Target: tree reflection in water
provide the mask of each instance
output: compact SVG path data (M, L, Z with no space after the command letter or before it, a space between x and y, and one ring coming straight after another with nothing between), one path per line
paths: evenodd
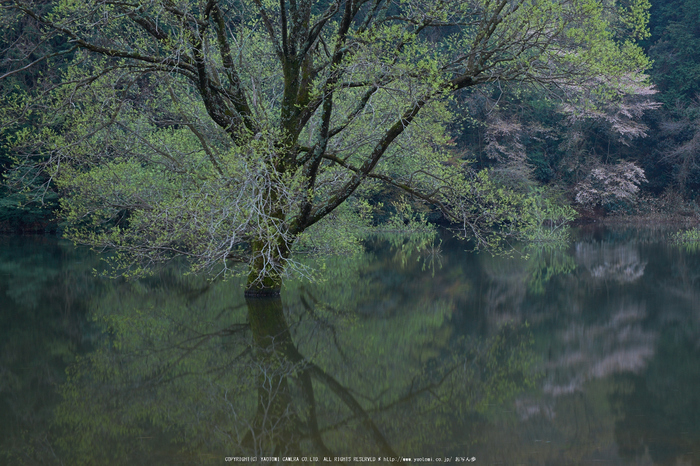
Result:
M62 387L63 401L56 410L60 450L71 464L144 463L169 460L196 464L221 462L225 456L379 456L441 455L470 443L460 425L492 403L500 403L532 383L531 335L525 325L505 325L487 339L465 338L451 332L450 315L454 310L449 301L427 303L421 299L399 309L382 308L374 315L361 312L368 299L382 300L388 290L377 284L371 294L344 295L335 291L365 280L370 262L358 257L336 260L345 280L340 288L331 281L287 289L284 298L242 298L234 283L208 283L197 278L163 275L157 280L122 283L100 299L93 316L110 336L72 368L69 382ZM421 273L415 275L414 287L430 286Z
M376 443L377 450L384 456L398 457L383 434L363 407L349 390L313 362L304 358L294 345L284 316L281 298L248 298L247 302L250 322L257 354L256 363L260 369L257 386L258 390L256 415L251 427L243 441L243 447L253 447L254 456L264 456L266 452L272 452L278 456L284 453L301 456L300 443L308 437L314 447L312 451L328 456L335 456L325 444L319 429L316 400L312 379L334 394L371 435ZM289 384L290 377L296 380L300 397L295 410L292 406ZM272 441L277 436L277 442Z
M37 249L36 257L16 246L0 250L0 300L13 303L0 328L0 399L1 403L0 464L219 464L227 456L404 456L471 455L481 463L578 464L601 460L616 464L699 464L694 446L700 442L698 390L700 361L700 255L669 245L637 241L627 234L612 238L603 233L562 248L531 249L527 259L465 254L463 244L442 243L443 251L397 240L368 247L369 253L325 258L325 281L289 284L280 300L244 300L236 280L220 283L168 271L137 281L99 281L89 274L95 263L81 256L67 264L46 260L46 249ZM68 381L55 391L67 363L70 367Z

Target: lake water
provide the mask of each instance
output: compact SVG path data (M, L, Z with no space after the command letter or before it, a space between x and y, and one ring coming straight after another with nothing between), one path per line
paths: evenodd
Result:
M167 268L146 279L130 281L95 277L101 263L96 255L48 237L0 238L0 464L217 464L254 458L257 462L330 463L388 462L409 459L428 463L465 462L483 464L700 464L700 253L653 240L657 233L629 229L577 231L567 248L526 248L527 258L468 253L466 244L445 237L428 245L399 240L372 242L364 254L330 257L314 263L325 279L312 283L288 282L280 299L244 300L240 281L212 282Z

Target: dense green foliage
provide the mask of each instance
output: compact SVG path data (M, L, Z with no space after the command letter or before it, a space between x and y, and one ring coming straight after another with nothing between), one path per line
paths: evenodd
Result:
M695 98L700 92L700 17L700 4L690 0L676 0L664 2L653 2L649 26L651 33L649 55L654 61L652 75L655 84L660 92L659 99L671 107L678 101L685 101Z
M11 179L27 181L26 173L44 176L34 187L59 191L68 236L79 242L118 250L116 265L125 273L139 273L145 265L188 255L195 270L217 268L226 272L232 259L247 264L251 294L278 290L281 277L297 267L291 253L297 239L344 204L375 207L390 192L404 192L415 202L430 204L465 235L481 246L498 247L504 238L518 237L571 216L543 219L541 196L498 175L506 172L473 165L454 143L461 112L455 96L464 99L509 84L560 102L573 120L603 117L624 107L626 98L644 93L647 58L633 40L645 37L648 3L635 0L622 5L602 0L492 1L350 1L270 3L253 0L194 2L145 1L138 4L58 1L39 4L25 0L4 1L1 20L16 37L3 48L18 56L5 61L5 78L14 79L31 63L34 45L53 43L55 69L32 85L19 85L3 97L2 120L7 132L7 148L17 160Z

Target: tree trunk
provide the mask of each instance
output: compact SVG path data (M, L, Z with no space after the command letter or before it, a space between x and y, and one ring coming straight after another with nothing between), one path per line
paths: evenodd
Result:
M283 233L286 229L285 214L281 207L277 205L285 189L283 185L271 182L271 186L263 194L263 228L261 236L251 242L251 259L245 293L245 297L270 297L279 296L282 282L281 276L285 263L291 253L290 239ZM273 163L269 166L269 171L277 171L280 177L284 172ZM275 235L265 236L264 227L278 231Z
M284 265L284 261L288 258L290 253L289 248L284 239L280 239L276 247L271 248L262 241L255 241L252 245L252 250L253 258L251 262L246 287L244 294L246 298L252 298L279 297L282 283L281 273ZM271 251L264 252L266 245Z

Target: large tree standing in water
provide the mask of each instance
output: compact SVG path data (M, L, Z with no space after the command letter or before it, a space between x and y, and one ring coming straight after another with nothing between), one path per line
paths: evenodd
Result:
M39 81L31 92L10 91L4 98L3 124L14 129L11 143L18 162L15 178L28 180L40 167L62 192L62 212L69 223L68 236L80 242L118 250L121 265L131 269L184 254L199 268L239 260L249 264L248 295L278 294L283 272L292 267L290 249L298 237L350 201L368 184L386 184L431 203L481 242L489 242L488 230L518 228L522 199L492 185L485 173L475 174L448 160L446 126L454 116L448 106L452 94L489 83L515 82L541 85L562 101L588 107L632 93L643 82L647 59L631 41L619 38L644 35L648 6L645 0L410 0L234 0L58 1L2 0L2 22L12 27L12 40L4 51L5 80L37 62L63 63L62 70ZM51 42L54 52L48 56L36 56L37 46Z

